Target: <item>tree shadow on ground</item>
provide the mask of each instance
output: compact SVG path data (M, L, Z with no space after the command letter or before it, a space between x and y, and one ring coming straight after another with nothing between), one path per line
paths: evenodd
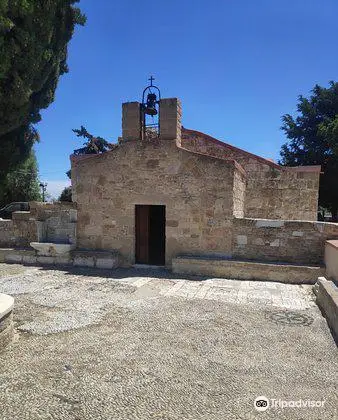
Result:
M166 279L171 280L169 279L196 281L204 281L211 278L210 276L197 275L179 274L173 273L170 269L162 267L145 268L141 267L137 268L133 267L129 268L101 269L89 267L60 266L46 265L42 265L38 267L40 270L53 271L62 271L68 275L73 275L93 277L101 277L122 280L125 278L139 278Z

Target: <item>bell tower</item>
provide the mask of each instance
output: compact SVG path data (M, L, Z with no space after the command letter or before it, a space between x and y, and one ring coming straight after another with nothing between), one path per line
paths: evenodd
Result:
M127 141L151 141L156 139L165 140L180 140L181 136L181 104L178 98L161 98L161 94L159 88L153 84L154 79L151 75L149 84L143 91L141 103L137 102L128 102L122 104L122 142Z
M142 101L140 109L141 113L141 140L150 140L159 137L160 131L160 104L161 96L159 88L153 84L154 78L152 75L149 80L151 84L144 89L142 97Z

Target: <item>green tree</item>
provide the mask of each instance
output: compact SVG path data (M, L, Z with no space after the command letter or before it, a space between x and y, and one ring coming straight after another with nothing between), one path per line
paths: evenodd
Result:
M85 18L74 4L79 0L0 0L0 149L0 182L13 167L20 162L25 160L29 154L34 140L30 135L34 130L31 125L41 120L40 110L47 107L53 100L59 77L68 71L66 62L67 54L67 45L73 35L75 24L85 24Z
M73 129L72 132L76 133L77 137L81 137L85 139L85 141L82 148L74 150L74 155L95 154L103 153L107 151L114 149L118 145L109 143L108 141L101 137L96 137L89 133L83 125L80 129ZM60 201L72 201L72 192L71 187L65 187L58 199ZM71 179L71 169L65 172L69 179Z
M26 160L30 154L33 144L39 140L39 136L37 131L32 124L26 125L28 126L21 127L11 132L6 134L0 138L0 189L6 176L9 171L14 170L15 167Z
M110 143L101 137L96 137L89 133L83 125L80 129L73 129L72 132L76 133L77 137L84 137L85 141L82 148L74 150L74 154L76 155L91 154L95 154L102 153L109 150L113 149L116 145Z
M118 146L110 143L102 137L96 137L89 133L83 125L80 129L73 129L72 132L76 133L77 137L81 137L85 139L85 141L82 148L74 150L74 155L95 154L99 154L113 149ZM58 199L60 201L72 201L72 194L71 187L65 187ZM71 169L65 172L69 179L71 179Z
M40 110L47 107L54 99L54 95L59 76L68 71L66 62L67 54L67 45L73 35L75 24L85 24L85 18L78 9L72 5L79 0L1 0L0 7L0 136L30 123L35 123L41 120Z
M3 205L16 201L40 201L41 199L38 176L38 170L36 157L34 151L32 150L27 158L14 169L7 174L5 178L5 182L0 189L0 203Z
M71 186L67 187L65 187L61 193L58 199L58 201L68 202L72 202L72 193Z
M321 165L323 173L320 180L319 204L323 207L330 209L335 220L338 218L338 190L337 186L338 176L338 83L332 81L327 88L316 85L313 89L309 98L299 96L297 107L298 114L295 118L289 114L284 115L282 118L283 123L282 127L289 141L282 146L281 151L281 164L290 166L315 165Z

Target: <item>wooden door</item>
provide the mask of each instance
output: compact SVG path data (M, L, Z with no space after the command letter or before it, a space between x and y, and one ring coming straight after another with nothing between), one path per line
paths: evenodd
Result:
M149 258L150 264L155 265L165 265L165 206L161 205L150 205L149 220L149 230L150 234L149 239Z
M135 210L135 249L135 262L139 264L149 264L149 221L150 205L136 205Z
M165 265L165 205L135 205L135 262L138 264Z

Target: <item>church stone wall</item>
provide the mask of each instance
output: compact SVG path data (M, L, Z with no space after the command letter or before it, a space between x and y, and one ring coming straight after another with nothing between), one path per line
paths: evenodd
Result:
M206 135L192 130L183 129L181 143L182 147L188 150L192 150L212 156L235 159L245 170L247 174L247 180L245 202L245 217L276 219L303 220L317 220L318 199L320 167L300 167L296 168L282 167L272 162L221 142Z
M173 257L180 254L231 255L232 241L232 218L234 213L240 213L243 206L244 174L235 162L217 159L180 150L176 145L175 140L163 140L153 143L144 143L135 141L123 142L113 151L99 155L80 158L72 157L72 184L78 211L77 228L77 247L83 249L118 250L123 257L127 265L134 263L135 253L135 204L166 205L166 264L170 264ZM241 185L234 203L233 195L234 183Z
M239 170L238 170L234 172L233 195L233 216L239 218L245 217L244 216L245 207L246 184L246 174Z
M321 222L303 221L251 219L233 219L233 258L266 261L276 261L303 264L323 264L324 260L325 242L330 239L338 239L338 224Z
M273 219L317 221L319 181L319 172L298 172L290 168L281 170L262 164L252 163L249 165L245 165L248 175L247 193L245 207L245 217L268 218Z

